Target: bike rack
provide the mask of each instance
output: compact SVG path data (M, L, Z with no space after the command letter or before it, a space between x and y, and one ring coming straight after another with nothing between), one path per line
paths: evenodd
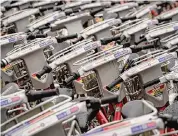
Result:
M83 0L85 1L77 1L69 3L68 2L65 6L64 4L64 9L79 9L80 7L80 6L91 3L91 0L85 0L87 1Z
M139 20L141 19L137 20L134 22L135 23L128 26L129 23L124 24L128 27L124 28L122 25L122 29L120 31L122 32L121 37L122 40L122 37L126 37L126 41L129 40L130 40L131 45L134 45L134 43L140 41L140 35L143 35L148 28L150 24L151 25L157 24L157 21L155 20L145 19Z
M157 6L155 4L152 4L148 5L142 6L136 10L131 11L131 13L129 13L125 16L136 16L138 18L148 18L152 19L153 17L151 14L151 10L156 9L157 9Z
M94 36L96 40L100 40L102 38L108 37L112 37L112 34L110 30L112 27L121 23L120 19L108 19L108 20L100 22L97 23L93 25L88 27L80 32L80 35L85 38L87 38L93 36Z
M138 4L133 2L128 2L130 3L119 4L113 7L109 8L105 10L107 14L117 14L119 18L120 17L124 17L129 13L129 9L137 8L138 6Z
M1 58L5 58L6 57L8 52L14 49L14 46L15 44L24 43L26 39L26 34L22 32L18 33L17 33L4 36L1 37ZM16 80L15 76L12 70L9 70L12 68L13 70L13 66L14 64L10 65L9 65L5 68L1 69L1 73L2 71L1 76L3 81L12 81Z
M58 136L59 134L62 136L67 136L71 134L74 128L78 130L79 133L81 133L80 129L78 125L75 121L75 119L83 113L86 113L87 111L85 102L71 102L72 98L64 95L59 95L45 101L45 102L41 103L35 107L9 120L1 125L2 134L4 135L8 134L19 135L25 135L29 136L33 135L37 136L46 136L52 133L54 136ZM71 125L68 129L65 124L69 124L71 121ZM20 129L16 129L19 128L20 126Z
M42 17L41 17L38 19L29 24L27 27L30 31L33 31L38 28L45 25L45 24L52 23L58 19L65 17L65 13L63 12L55 11L57 12L50 13Z
M24 10L18 11L12 14L11 15L4 18L2 20L3 23L1 23L5 25L3 26L8 26L10 24L14 23L16 28L16 32L24 32L28 29L26 27L28 23L29 25L30 21L31 20L29 20L32 15L39 13L39 9L28 9Z
M80 14L68 17L64 19L55 21L55 22L51 24L52 29L50 30L53 31L60 29L65 28L68 30L69 35L72 34L76 34L76 32L78 33L84 29L83 26L84 23L89 20L93 18L91 17L90 13L80 13Z
M175 59L175 57L173 54L165 53L168 51L161 52L163 51L154 51L156 52L151 52L147 54L142 56L135 59L134 60L135 63L133 64L136 65L125 72L120 76L127 82L129 79L126 77L132 77L133 79L133 76L138 75L139 77L139 82L140 80L141 84L144 84L157 78L162 76L163 74L162 70L161 69L162 64L165 63L170 60ZM166 84L158 84L146 88L141 91L141 95L147 100L151 101L154 105L156 107L161 107L165 105L168 100L168 95L167 88ZM161 90L161 93L157 95L157 90ZM151 75L149 74L152 73ZM128 91L131 92L133 91ZM145 61L146 60L148 61ZM141 88L142 90L142 87Z
M113 95L113 93L112 92L108 92L104 87L109 83L107 82L111 82L116 79L119 75L120 74L119 69L119 65L118 61L122 61L124 58L121 57L123 56L131 54L131 53L128 48L124 49L122 49L122 46L115 46L110 49L105 51L102 51L92 55L86 57L74 63L74 65L78 65L82 66L78 69L79 72L83 70L85 72L91 71L91 70L95 72L99 88L100 94L103 94L104 96ZM120 100L117 101L121 101L125 96L125 92L124 91L120 91ZM82 89L77 87L80 85L75 85L77 91ZM81 84L80 82L76 81L74 81L74 84L79 83L77 84ZM91 90L89 90L83 89L85 90L80 92L86 92ZM81 76L83 75L82 73ZM82 88L84 88L83 86Z
M5 58L6 54L13 49L14 49L14 44L18 44L23 43L26 39L26 34L22 32L18 32L20 33L16 33L3 36L0 37L1 41L0 43L1 47L1 58Z
M173 9L163 13L157 16L156 18L163 19L168 18L172 18L172 21L177 21L178 19L178 7Z
M78 67L74 65L73 64L73 63L82 58L87 55L86 54L86 53L92 50L101 46L100 42L98 41L96 41L92 42L92 39L88 39L90 40L85 40L76 44L70 46L62 50L61 50L47 59L48 62L53 62L50 64L57 66L58 66L65 63L67 64L70 72L73 73L71 72L76 72L79 67Z
M178 29L178 22L176 21L174 22L172 22L159 25L151 28L151 27L147 30L145 36L148 42L151 42L159 38L162 39L170 35L170 34L174 34Z
M79 6L81 7L79 8L83 11L88 11L94 9L101 8L110 7L111 6L111 2L105 2L107 1L103 2L99 2L91 3Z
M33 1L21 1L17 2L13 4L10 5L13 6L18 6L19 10L27 9L30 5L31 7L31 2Z
M160 40L160 41L162 45L162 46L170 48L175 45L178 44L178 34L175 33L175 34L170 35Z
M56 0L52 1L51 0L49 1L39 1L41 2L37 1L39 2L34 2L32 5L33 8L38 8L42 7L43 8L48 8L53 7L57 4L55 3L60 1L54 1ZM53 13L53 9L45 11L44 12L45 15L51 13Z
M58 52L50 57L49 57L47 61L52 63L49 64L53 69L59 67L57 66L61 66L61 68L57 70L61 70L62 69L64 64L67 66L67 69L69 72L70 73L76 72L79 67L79 66L74 65L74 61L75 62L80 59L86 57L89 53L93 53L93 50L100 47L101 45L100 41L92 41L92 39L88 39L77 43L77 44L72 45Z
M50 46L55 45L57 42L55 38L47 37L49 38L38 39L37 42L32 43L25 46L19 49L15 49L11 52L14 52L10 55L6 57L10 58L13 62L13 60L21 59L24 60L26 66L32 82L34 88L37 89L44 89L49 87L52 83L53 79L51 74L46 75L46 73L43 78L39 79L37 78L35 73L39 72L39 70L41 70L46 63L47 65L46 59L44 55L43 49ZM32 65L33 61L35 63Z

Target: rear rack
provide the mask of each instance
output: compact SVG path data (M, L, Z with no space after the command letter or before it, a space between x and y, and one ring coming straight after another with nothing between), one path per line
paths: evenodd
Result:
M87 39L89 40L84 40L75 44L69 45L71 46L64 48L66 49L61 50L53 55L46 60L49 62L51 62L65 56L66 55L67 55L73 51L75 51L81 48L87 44L92 42L92 39Z
M94 61L98 60L102 58L104 58L110 55L113 55L117 50L122 48L122 46L115 46L110 49L105 51L101 51L97 53L90 55L74 63L73 65L77 66L86 64L87 62L87 64L91 62L92 63Z

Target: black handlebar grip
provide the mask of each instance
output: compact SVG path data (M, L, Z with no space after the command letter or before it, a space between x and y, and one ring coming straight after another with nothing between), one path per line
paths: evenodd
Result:
M159 78L155 79L144 84L143 87L143 88L147 88L147 87L151 86L160 82Z
M72 73L71 76L68 77L64 82L65 85L70 85L72 82L80 77L79 73Z
M4 68L6 66L4 62L2 60L1 62L1 68Z
M37 34L36 33L35 38L43 38L47 37L47 34Z
M102 45L105 45L113 41L121 40L120 39L120 35L118 36L108 38L104 38L100 39Z
M71 34L71 35L60 37L56 37L58 43L64 42L65 41L71 39L77 38L78 35L76 34Z
M69 9L65 9L64 12L66 15L71 15L69 14L73 13L73 11L70 7Z
M47 34L35 34L37 35L30 34L29 36L28 34L27 40L32 40L36 38L43 38L47 37Z
M134 20L138 18L135 16L131 16L129 17L124 17L120 18L122 22L123 22L130 20Z
M99 9L91 11L90 14L90 15L94 17L94 15L104 10L102 9L104 8L99 8Z
M39 11L42 12L53 9L53 7L50 7L46 8L39 8Z
M80 37L76 40L71 43L76 44L78 42L83 40L84 38L82 36Z
M141 39L137 42L135 42L135 45L137 45L147 40L145 36L144 38Z
M123 81L124 80L120 77L116 79L112 82L112 83L107 86L106 87L107 90L110 90L115 86Z
M1 62L1 68L3 68L10 63L5 59L2 59Z
M7 11L13 8L18 8L20 6L17 5L15 6L6 6L4 7L6 11Z
M132 45L128 42L123 44L123 48L126 48L131 46Z
M147 4L151 4L150 3L149 1L145 1L137 4L139 5L139 6Z
M160 18L162 19L157 19L159 23L167 21L171 21L173 19L171 18Z
M28 93L30 94L27 94L28 101L31 102L41 99L46 97L50 97L56 95L60 94L59 93L58 89L54 89L56 90L44 91L37 91L33 92L35 91Z
M155 5L162 7L163 7L168 4L170 3L167 1L168 2L164 1Z
M44 66L42 70L41 72L40 70L40 72L36 74L36 76L39 80L45 73L50 73L52 70L52 68L48 66Z
M49 25L45 25L38 28L40 30L51 28L50 27Z
M54 11L60 11L58 10L62 11L62 7L60 6L55 6L53 10Z
M153 45L146 45L148 46L144 46L131 48L132 52L132 53L136 53L140 51L148 49L155 48L155 46Z
M112 95L114 96L105 97L101 98L101 104L105 104L110 103L118 102L118 95Z

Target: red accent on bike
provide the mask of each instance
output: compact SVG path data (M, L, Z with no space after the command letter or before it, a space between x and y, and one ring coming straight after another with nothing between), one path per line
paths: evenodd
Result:
M108 123L108 121L104 115L101 110L99 110L96 116L96 118L100 124L101 125L107 123Z
M117 103L116 106L114 118L114 121L119 120L121 120L121 110L123 106L123 103L121 102L119 103Z

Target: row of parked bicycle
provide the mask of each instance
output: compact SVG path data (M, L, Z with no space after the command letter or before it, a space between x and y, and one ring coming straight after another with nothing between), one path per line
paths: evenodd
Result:
M0 35L1 54L1 136L56 136L98 136L102 134L104 136L150 136L154 135L158 136L178 136L178 1L136 1L122 0L100 1L89 0L79 1L12 1L8 0L1 3L1 37Z

